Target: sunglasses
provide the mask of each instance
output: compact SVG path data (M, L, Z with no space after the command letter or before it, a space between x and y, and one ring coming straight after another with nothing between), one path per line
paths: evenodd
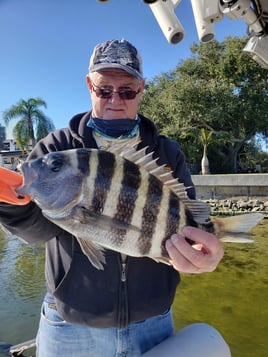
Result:
M131 100L135 98L136 96L140 91L140 89L139 89L136 91L126 89L126 90L113 91L112 89L107 88L103 88L99 87L94 84L93 85L93 90L96 94L97 97L105 99L109 99L110 98L116 93L119 95L120 99L125 100Z

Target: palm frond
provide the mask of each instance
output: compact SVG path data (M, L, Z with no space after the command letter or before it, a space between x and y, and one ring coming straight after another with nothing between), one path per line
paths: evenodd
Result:
M53 122L49 119L39 107L42 106L47 108L46 102L42 98L39 97L35 98L30 98L26 100L21 99L18 103L12 106L7 110L3 113L3 120L7 126L11 120L15 119L19 120L14 127L13 134L19 147L23 150L27 147L27 151L30 143L35 146L36 141L39 140L45 136L50 132L55 129Z

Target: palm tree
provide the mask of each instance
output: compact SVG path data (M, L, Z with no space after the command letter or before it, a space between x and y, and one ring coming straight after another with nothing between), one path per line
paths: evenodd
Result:
M208 147L211 143L213 139L212 140L213 131L205 129L206 128L201 128L200 131L200 140L203 146L203 156L201 162L201 171L202 175L210 174L209 163L207 156L207 149Z
M54 125L50 119L38 108L41 106L47 107L46 102L40 98L30 98L26 100L21 99L18 103L12 106L7 110L3 113L3 120L7 126L12 119L21 118L14 127L13 131L13 135L19 148L23 151L29 151L30 144L35 145L38 140L45 136L50 132L55 129Z
M204 127L200 128L196 127L197 128L188 129L188 131L183 132L181 135L182 138L191 137L195 140L195 142L202 145L203 149L203 154L201 162L201 171L202 175L208 174L210 173L209 166L209 162L207 156L207 149L210 144L211 144L212 140L212 134L215 133L211 130L203 128Z
M197 144L201 144L203 148L203 154L201 162L201 175L205 175L210 173L209 162L207 155L207 150L209 145L214 144L220 142L227 142L229 137L229 133L226 133L222 131L217 132L210 127L205 125L203 125L207 127L202 127L200 128L198 127L186 129L181 133L180 137L184 139L187 137L192 137Z

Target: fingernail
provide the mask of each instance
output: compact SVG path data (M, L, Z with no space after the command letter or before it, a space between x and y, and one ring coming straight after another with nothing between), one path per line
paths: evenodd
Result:
M191 228L187 226L186 226L182 229L182 233L186 236L190 235L191 233Z
M167 249L171 248L173 245L172 241L170 240L172 239L168 239L165 244L166 248Z
M179 241L179 239L178 235L172 235L171 238L172 243L175 244Z

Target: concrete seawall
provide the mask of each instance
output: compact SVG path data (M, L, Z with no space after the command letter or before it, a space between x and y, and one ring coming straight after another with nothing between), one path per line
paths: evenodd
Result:
M266 217L268 217L268 174L239 174L235 175L191 175L196 188L197 198L210 204L211 208L211 215L233 215L252 212L260 212Z
M195 185L197 194L197 198L202 200L217 199L228 199L237 197L247 199L258 198L262 198L268 201L268 174L263 174L260 173L256 174L247 174L213 175L192 175L192 179Z

